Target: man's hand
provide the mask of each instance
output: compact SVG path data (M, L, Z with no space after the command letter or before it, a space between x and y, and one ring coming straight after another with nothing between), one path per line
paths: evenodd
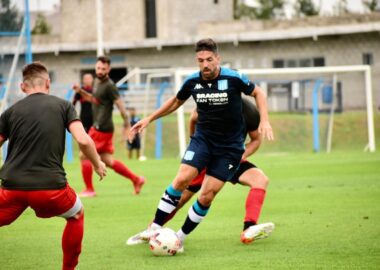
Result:
M150 122L149 118L144 118L135 124L130 130L128 136L128 141L131 142L132 142L135 137L137 133L141 133L149 124Z
M96 173L100 176L100 180L102 180L106 175L106 166L104 162L100 161L99 162L99 167L96 168L96 166L94 169Z
M76 84L73 85L72 88L76 93L78 93L82 90L81 89L80 85L76 83Z
M274 137L272 128L269 122L267 121L263 121L265 122L260 122L260 124L258 130L262 137L268 139L269 141L274 140Z

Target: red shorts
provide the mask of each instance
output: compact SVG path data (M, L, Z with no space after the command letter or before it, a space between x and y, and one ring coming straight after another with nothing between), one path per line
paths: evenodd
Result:
M102 153L108 153L113 154L114 152L114 148L112 140L113 136L113 132L102 132L97 130L93 127L91 127L88 133L89 135L93 140L96 146L96 149L99 154Z
M78 213L82 207L82 203L73 189L68 184L65 188L56 190L38 190L34 191L10 190L0 188L0 226L8 225L18 218L27 207L31 207L35 212L36 216L43 218L48 218L56 216L61 216L67 218L71 217Z

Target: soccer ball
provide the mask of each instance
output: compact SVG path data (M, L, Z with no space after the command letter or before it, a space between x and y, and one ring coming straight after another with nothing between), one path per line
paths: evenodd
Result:
M152 253L156 256L172 256L176 254L180 247L180 240L176 234L172 229L167 228L164 228L157 230L153 236L151 237L149 242Z

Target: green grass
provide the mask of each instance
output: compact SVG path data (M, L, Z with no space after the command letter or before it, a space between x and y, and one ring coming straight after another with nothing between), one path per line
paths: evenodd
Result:
M130 247L125 245L125 240L131 235L145 228L151 220L160 196L177 171L179 161L174 159L152 160L146 162L126 161L130 168L147 177L148 182L140 196L132 196L132 184L111 172L105 181L96 183L98 197L94 199L82 199L85 206L85 234L79 269L83 270L110 269L247 269L379 269L380 251L380 153L371 154L357 151L326 154L297 153L276 155L261 153L256 156L254 162L266 171L271 180L260 222L273 221L276 225L276 230L270 238L262 240L247 246L240 243L239 239L244 213L244 203L247 192L247 187L227 185L218 196L205 220L186 241L185 253L172 257L159 258L153 256L146 245ZM37 219L32 211L28 210L12 225L0 229L0 269L59 269L61 262L60 238L65 222L61 218ZM79 192L83 187L77 162L65 165L72 186ZM187 206L168 226L176 230L181 226L186 214Z

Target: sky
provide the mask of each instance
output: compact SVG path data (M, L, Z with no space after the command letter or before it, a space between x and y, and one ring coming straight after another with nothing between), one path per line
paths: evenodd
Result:
M30 11L46 11L53 10L55 5L59 5L61 0L29 0ZM333 12L333 8L339 0L313 0L317 6L321 5L321 10L323 14L330 14ZM364 8L361 0L347 0L348 5L348 9L354 12L360 13L364 12ZM13 3L16 3L23 10L24 0L12 0ZM288 2L288 6L290 6L296 2L296 0L285 0ZM255 3L256 0L243 0L249 3ZM291 13L290 9L289 7L287 13Z

